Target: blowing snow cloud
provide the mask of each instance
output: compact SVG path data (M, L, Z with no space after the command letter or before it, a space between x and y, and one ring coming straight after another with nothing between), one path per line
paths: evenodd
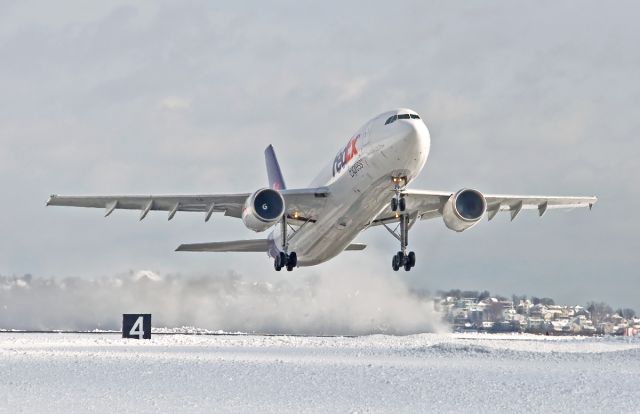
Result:
M95 329L120 330L121 313L152 313L154 327L177 327L188 326L229 332L306 334L319 335L337 334L356 335L380 333L403 334L439 331L443 329L431 301L412 293L401 280L373 275L329 275L271 280L251 280L238 274L185 276L177 275L161 275L148 271L138 271L126 275L90 279L84 278L49 279L28 276L18 277L0 277L0 329L52 330L91 330Z

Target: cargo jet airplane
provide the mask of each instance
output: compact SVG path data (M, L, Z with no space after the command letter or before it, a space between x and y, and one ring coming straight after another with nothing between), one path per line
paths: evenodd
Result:
M241 219L246 227L259 233L275 227L265 239L228 241L179 245L176 251L207 252L265 252L274 259L275 271L285 268L289 271L298 266L311 266L325 262L346 250L362 250L367 246L353 242L359 233L371 227L384 226L399 242L399 251L391 257L394 272L402 268L408 271L415 266L416 256L413 251L407 252L409 231L417 221L441 217L448 229L460 232L475 226L485 214L490 221L499 211L508 211L512 220L523 210L534 209L541 217L548 209L590 207L597 201L597 197L571 197L500 195L486 194L474 189L462 189L456 192L408 189L407 185L418 175L425 165L430 149L430 135L426 125L415 111L407 109L397 109L378 115L359 129L306 189L287 189L272 146L266 147L265 154L269 188L263 188L251 193L234 194L111 196L51 196L46 205L103 208L107 217L116 209L140 210L140 221L151 211L167 211L169 221L179 212L201 212L207 222L214 212Z

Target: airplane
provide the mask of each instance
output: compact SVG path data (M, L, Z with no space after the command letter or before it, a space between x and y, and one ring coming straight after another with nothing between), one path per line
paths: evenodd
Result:
M273 260L275 270L317 265L333 258L344 251L362 250L367 246L353 241L361 232L371 227L384 226L399 242L399 251L392 256L392 269L410 271L416 264L416 253L408 250L409 232L419 220L441 218L448 229L461 232L473 227L485 216L491 221L499 211L509 212L512 222L522 210L537 210L540 217L549 209L591 207L597 202L597 197L569 197L484 194L476 189L464 188L454 192L409 189L408 184L416 178L426 164L431 142L429 130L418 114L410 109L401 108L382 113L364 124L346 143L306 188L287 189L272 145L265 149L265 158L269 187L261 188L251 193L186 195L61 196L52 194L46 204L50 206L63 206L105 208L105 218L117 209L140 210L140 221L151 211L167 211L169 221L179 212L201 212L206 223L214 212L241 219L246 227L256 232L264 232L273 228L269 235L262 239L182 244L175 251L204 252L266 252Z

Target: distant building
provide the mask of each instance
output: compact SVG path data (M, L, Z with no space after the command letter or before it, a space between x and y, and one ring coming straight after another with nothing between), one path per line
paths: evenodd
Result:
M528 300L521 300L516 304L512 301L498 299L494 297L490 297L480 300L474 298L448 297L435 299L434 308L443 314L443 319L451 323L456 331L517 332L523 332L551 335L640 335L640 317L627 320L618 314L606 315L602 318L602 322L595 325L591 318L591 313L585 308L579 305L573 306L556 305L551 301L534 305Z

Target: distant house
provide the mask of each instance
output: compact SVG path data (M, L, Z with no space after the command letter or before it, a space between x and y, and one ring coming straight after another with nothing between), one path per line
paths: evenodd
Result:
M584 315L578 315L573 319L572 324L572 330L574 334L583 335L592 335L596 334L596 328L593 324L593 322Z
M537 318L544 319L544 317L547 312L547 308L546 306L541 304L537 304L530 307L529 312L529 316L535 319Z
M568 335L573 334L572 325L569 319L556 319L558 320L553 320L545 322L545 333L549 335Z

